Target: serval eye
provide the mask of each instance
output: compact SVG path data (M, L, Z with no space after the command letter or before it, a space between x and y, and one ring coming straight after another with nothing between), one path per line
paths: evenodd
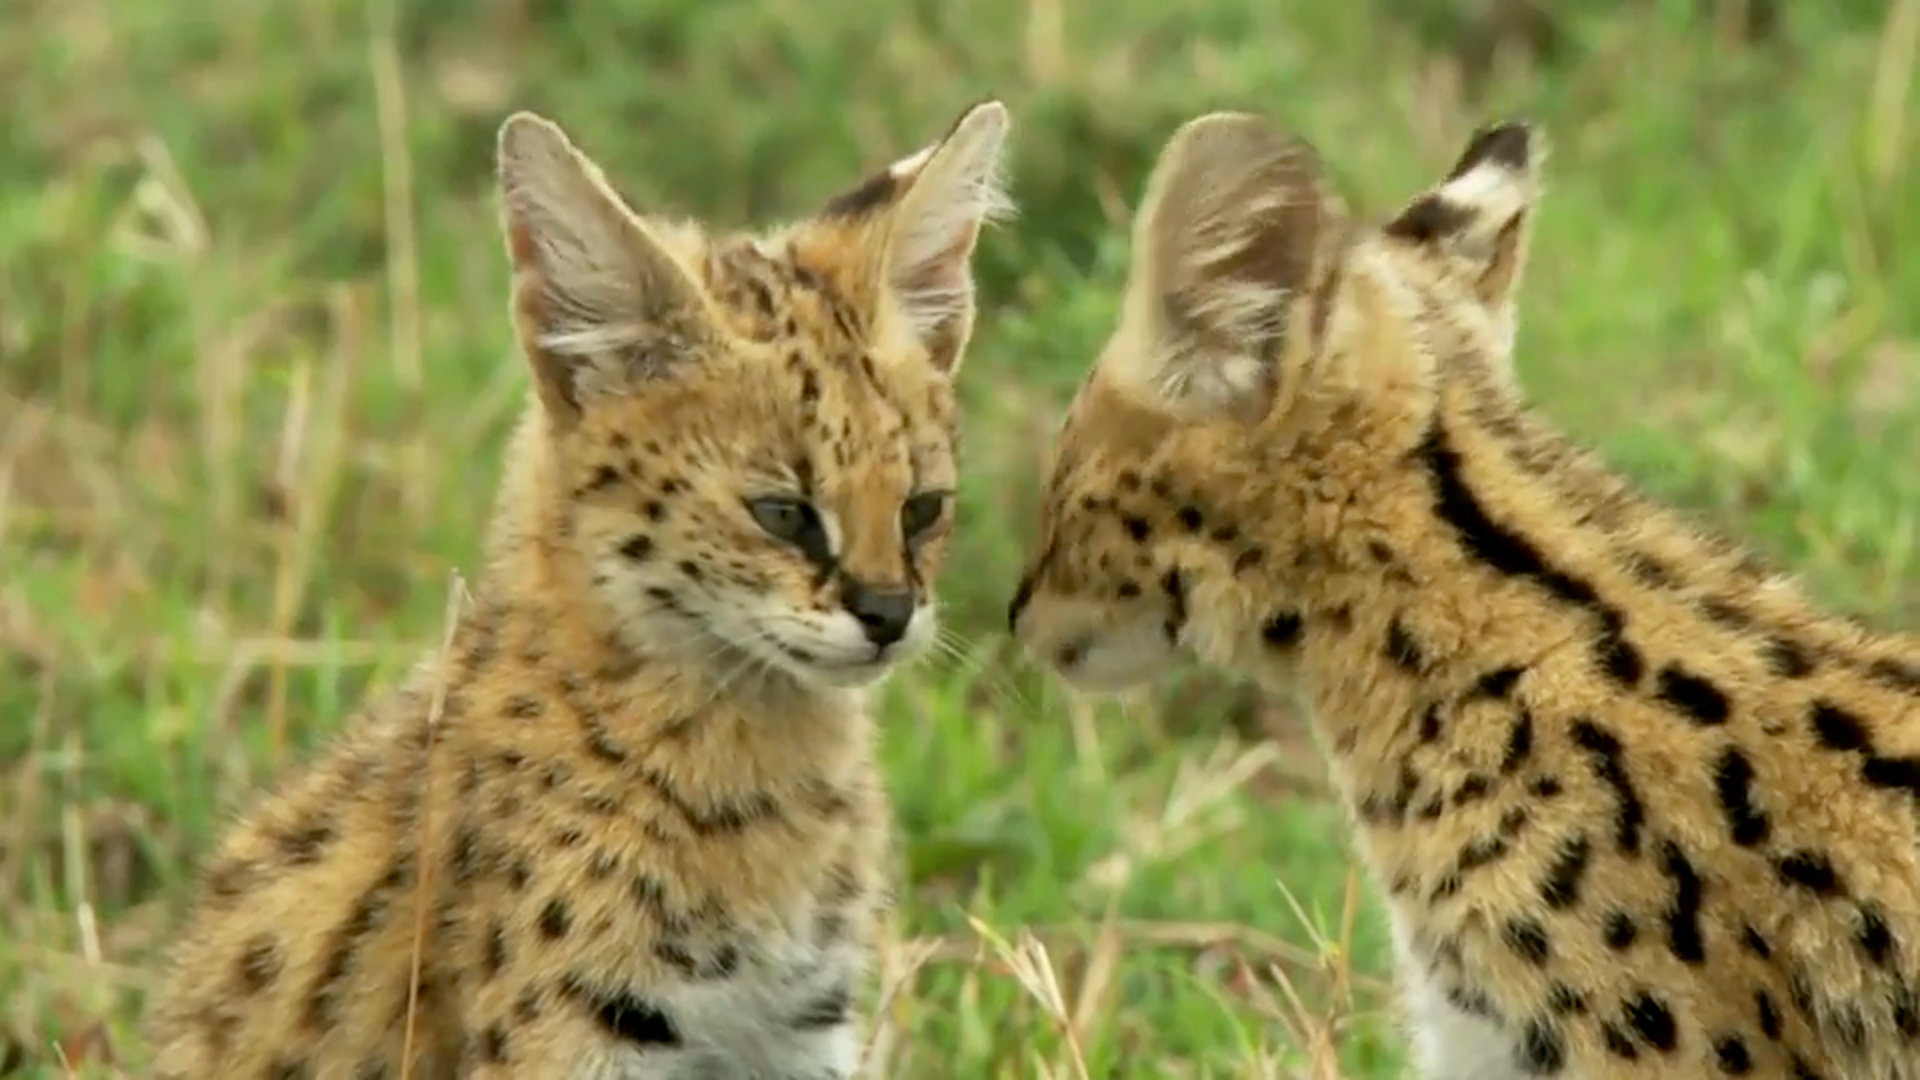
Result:
M772 536L801 548L811 556L824 555L827 546L824 530L817 512L810 504L802 500L785 497L763 497L747 500L747 508L757 524Z
M770 534L783 540L797 543L804 532L819 525L817 514L809 504L801 500L783 497L765 497L748 500L747 506L756 523Z
M924 534L940 521L946 505L947 493L942 491L919 493L907 499L901 510L901 521L903 534L909 541Z

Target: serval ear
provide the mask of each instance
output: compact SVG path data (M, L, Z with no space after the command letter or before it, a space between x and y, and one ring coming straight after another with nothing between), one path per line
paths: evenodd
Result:
M817 217L823 222L856 228L866 251L863 283L875 301L886 296L925 347L931 364L944 374L954 374L963 358L976 313L972 258L982 226L1013 213L1003 177L1002 151L1011 124L1007 108L997 100L986 100L965 110L942 138L866 179L860 186L829 201Z
M1475 293L1500 324L1510 346L1513 331L1515 303L1530 245L1532 222L1541 192L1541 171L1547 152L1546 137L1525 122L1509 121L1480 128L1472 135L1460 157L1443 180L1408 204L1383 230L1386 235L1439 256L1465 275Z
M1173 134L1152 171L1133 229L1133 249L1122 334L1130 342L1105 354L1115 377L1142 387L1171 407L1197 415L1264 413L1281 376L1280 368L1319 276L1326 271L1344 210L1329 188L1317 153L1302 139L1279 130L1257 115L1221 111L1189 121Z
M506 243L514 272L513 311L522 346L530 363L542 401L555 424L570 425L593 395L625 390L700 352L713 339L713 323L705 289L607 184L599 167L574 147L559 126L530 112L517 112L506 120L498 135L497 168Z

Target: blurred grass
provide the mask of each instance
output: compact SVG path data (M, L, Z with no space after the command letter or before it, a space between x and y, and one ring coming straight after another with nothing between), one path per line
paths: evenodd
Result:
M1920 2L1774 6L1778 22L1749 35L1727 1L1627 0L1560 15L1527 0L1161 3L1157 0L600 2L11 0L0 55L8 111L0 151L0 1075L139 1074L136 1019L153 949L179 911L193 863L233 807L399 673L434 636L450 569L470 566L523 371L511 348L489 185L492 131L511 107L557 116L637 202L735 222L803 212L868 169L931 138L965 102L995 92L1015 109L1018 222L983 245L988 313L965 374L969 411L961 552L945 586L954 624L978 645L971 663L920 670L893 687L886 737L910 877L897 967L917 959L883 1016L888 1076L1394 1076L1398 1046L1380 991L1384 938L1294 717L1204 677L1096 714L1015 661L997 624L1028 531L1036 469L1054 414L1109 326L1128 209L1153 155L1176 123L1209 108L1257 108L1317 142L1360 204L1380 210L1429 181L1482 118L1517 111L1546 123L1556 145L1521 339L1520 370L1544 409L1656 491L1746 535L1841 606L1905 625L1920 617L1920 263L1914 69Z

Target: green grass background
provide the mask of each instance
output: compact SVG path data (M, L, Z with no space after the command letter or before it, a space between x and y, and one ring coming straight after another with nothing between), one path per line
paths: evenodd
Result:
M1012 106L1018 222L986 237L980 258L987 308L964 378L969 408L960 551L944 588L970 660L919 668L891 687L884 739L905 844L906 906L876 1060L902 1077L1390 1077L1401 1060L1381 983L1384 939L1298 720L1279 705L1200 676L1100 710L1067 699L1008 650L999 616L1028 535L1044 438L1111 320L1129 210L1156 150L1179 121L1213 108L1259 109L1316 141L1358 204L1381 213L1440 173L1475 123L1516 113L1544 122L1556 145L1520 334L1520 371L1543 409L1650 487L1793 565L1834 604L1901 626L1920 619L1920 186L1914 66L1920 7L1914 0L1782 5L1779 24L1750 41L1729 0L1616 0L1549 15L1525 1L1091 0L605 0L594 4L497 0L9 0L0 38L0 859L0 1076L140 1075L137 1011L200 854L239 802L306 751L436 639L452 571L472 568L501 442L524 383L505 320L505 273L490 198L492 133L509 109L528 106L559 118L637 203L737 223L797 213L937 134L963 105L991 92Z

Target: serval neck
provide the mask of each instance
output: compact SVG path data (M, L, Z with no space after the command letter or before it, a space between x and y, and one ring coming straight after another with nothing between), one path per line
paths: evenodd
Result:
M1772 575L1739 546L1702 534L1525 414L1497 387L1444 386L1433 414L1396 449L1375 456L1386 464L1342 493L1344 508L1318 518L1335 524L1322 536L1307 535L1291 559L1268 559L1260 581L1235 607L1254 622L1239 628L1232 666L1308 693L1319 733L1353 790L1378 790L1381 777L1361 776L1415 742L1436 739L1437 711L1477 696L1504 697L1532 670L1552 660L1556 679L1574 679L1578 687L1558 697L1600 709L1610 696L1638 694L1678 698L1714 717L1733 707L1696 671L1699 663L1735 665L1745 678L1869 680L1904 696L1920 693L1920 650L1911 639L1874 637L1851 622L1822 614L1791 584Z
M560 709L599 741L641 751L664 740L677 742L681 753L713 752L712 762L779 762L804 772L861 755L870 739L867 692L810 686L740 655L704 634L661 631L657 644L619 631L608 608L591 591L591 569L569 546L550 541L551 532L529 530L494 549L454 640L456 678L474 682L535 681L540 693L558 698Z

